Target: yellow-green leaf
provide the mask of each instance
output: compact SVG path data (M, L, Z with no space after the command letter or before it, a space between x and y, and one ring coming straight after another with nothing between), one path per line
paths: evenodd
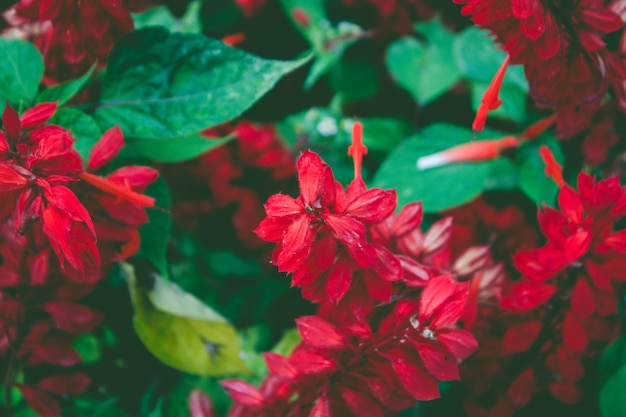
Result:
M132 266L125 263L122 267L127 280L134 310L133 324L138 337L150 352L166 365L181 371L202 376L219 376L246 373L250 372L240 357L239 341L236 331L228 321L190 294L185 292L173 283L169 283L155 273L148 277L137 277Z

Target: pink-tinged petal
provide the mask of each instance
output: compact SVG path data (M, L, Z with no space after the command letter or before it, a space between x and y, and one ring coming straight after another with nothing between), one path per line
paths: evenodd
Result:
M511 4L513 15L517 19L526 19L530 17L534 12L538 5L538 0L511 0Z
M254 407L261 407L264 402L264 398L258 388L246 382L239 380L224 380L219 382L220 384L234 401L241 404Z
M459 255L452 267L452 272L459 276L468 276L489 264L492 260L489 246L473 246L464 251L461 255Z
M563 347L557 349L558 369L561 377L569 381L578 381L583 378L585 371L585 367L581 364L577 354Z
M215 416L213 408L212 403L209 397L205 392L198 388L194 388L190 393L187 400L187 404L189 411L191 417L213 417Z
M349 202L345 210L346 215L353 217L363 222L368 223L376 222L382 220L392 214L396 206L396 194L395 190L385 191L378 188L373 188L368 190L355 199Z
M558 196L558 202L562 211L567 217L570 223L577 225L582 224L584 215L584 208L580 196L570 186L564 186L561 190Z
M67 332L77 334L90 332L104 319L102 314L86 306L66 301L50 301L42 305L40 308L54 317L53 323L54 327Z
M575 404L582 400L583 396L583 392L575 383L566 381L558 381L550 384L548 387L549 392L556 398L565 404Z
M309 417L331 417L329 400L326 394L324 393L317 399L315 403L308 416Z
M9 148L9 146L5 133L2 131L0 131L0 154L2 154L8 152Z
M562 42L559 25L552 13L548 12L545 15L545 28L541 37L539 37L535 43L537 55L542 59L546 60L554 56L559 51Z
M531 321L527 322L523 322L509 327L504 336L503 341L503 345L509 352L516 353L523 352L530 348L538 336L542 328L542 324L537 321Z
M337 254L337 240L329 230L323 228L323 231L317 231L317 239L314 243L312 249L312 253L314 253L314 261L319 271L323 271L333 265L338 257ZM344 258L343 256L339 256L339 258Z
M579 320L583 321L588 317L595 312L596 308L594 294L585 277L579 276L577 280L576 284L572 292L571 303L572 311L575 313Z
M559 271L567 266L563 259L563 255L562 250L551 246L546 246L527 252L520 252L514 255L514 263L516 268L527 278L536 282L540 282L554 277Z
M545 27L545 18L544 16L545 12L543 6L539 3L532 14L527 18L520 21L520 28L523 34L534 42L544 33Z
M22 175L15 169L8 165L0 164L0 192L4 193L17 190L20 190L27 186L30 182L29 178Z
M430 274L428 268L411 258L403 255L394 255L400 262L403 272L402 280L408 287L425 287L430 278Z
M264 205L267 216L272 217L279 217L290 216L304 213L304 208L300 202L287 195L279 194L273 194Z
M399 282L402 278L402 266L398 257L386 248L378 245L373 245L377 258L377 263L374 269L379 278L384 281L391 282Z
M60 395L78 395L84 392L91 380L85 375L78 372L68 374L61 374L48 377L41 380L37 383L38 388L48 392Z
M402 208L395 220L393 230L393 235L396 237L400 237L407 233L419 228L423 219L423 207L421 202L417 202L415 203L409 203Z
M415 363L419 363L419 359L398 352L391 357L391 362L395 373L405 389L417 400L425 401L435 399L440 397L437 380L429 374L426 370Z
M592 237L591 233L588 231L583 229L579 229L574 235L570 236L565 240L564 245L564 262L568 264L577 260L586 254L588 250L591 243Z
M606 46L606 44L603 40L601 36L594 30L588 30L583 28L579 28L576 33L577 33L580 43L586 51L590 52L595 51L602 48Z
M89 156L87 166L90 171L95 171L112 160L124 145L124 139L123 134L119 126L114 126L106 131L92 149Z
M429 231L425 234L423 244L423 250L425 255L432 255L438 252L448 245L451 236L453 219L451 217L447 217L436 222L430 227Z
M334 361L319 354L311 352L301 349L297 350L293 352L289 359L294 368L298 371L299 374L319 374L331 372L335 369L336 365Z
M337 302L343 298L348 291L352 282L352 268L348 260L344 257L340 257L329 272L326 284L326 289L330 302Z
M437 341L445 347L456 357L460 359L464 359L470 356L478 347L478 343L470 331L459 329L450 329L448 330L441 330L437 332Z
M280 242L284 237L285 232L292 223L292 219L288 218L264 218L259 224L255 230L254 228L254 233L262 239L269 242Z
M2 121L3 127L9 140L15 142L19 140L21 132L21 124L18 113L7 103L2 115Z
M427 371L439 381L445 381L460 380L459 372L456 360L450 353L439 347L426 343L417 343L417 349L419 354Z
M420 318L427 319L431 317L437 309L445 303L453 294L456 286L449 275L442 275L432 279L425 288L422 294L420 302L419 311Z
M430 325L436 328L441 327L447 327L452 326L462 318L465 312L469 291L469 282L465 282L461 283L457 283L453 294L446 300L445 305L440 306L433 314Z
M58 185L51 188L49 192L45 190L44 195L49 205L54 207L61 212L66 215L73 221L79 221L85 223L95 237L95 228L89 213L74 193L67 187Z
M16 386L19 388L22 395L30 408L34 411L41 417L57 417L61 416L61 411L57 402L49 395L43 392L25 385L20 384Z
M371 298L378 301L386 302L390 301L392 294L393 287L391 282L381 280L378 276L374 274L370 271L363 271L360 277L365 284L368 293Z
M349 217L330 214L323 219L332 231L335 237L341 241L347 248L353 258L361 267L365 268L373 266L377 263L376 253L371 245L367 242L365 228L363 224L357 220Z
M34 348L29 358L29 364L37 364L44 363L66 367L73 366L81 362L81 359L77 352L70 346L60 345L41 345Z
M280 378L289 379L295 378L297 376L297 372L288 359L281 355L271 352L264 352L263 355L268 369L271 374Z
M53 116L56 111L57 107L57 102L48 102L46 103L42 103L30 109L26 110L23 114L21 118L21 128L25 130L40 126L47 121Z
M563 339L566 346L574 352L582 352L587 347L588 339L584 327L580 321L574 317L572 313L568 313L565 318L563 325Z
M336 327L318 316L305 316L294 320L304 343L315 348L324 349L339 349L345 346L345 342L344 337L338 332Z
M533 369L527 369L516 378L507 390L507 396L512 403L518 406L523 406L529 402L536 388L536 381Z
M344 402L353 415L359 417L384 417L385 414L382 409L379 403L371 397L372 396L359 391L347 388L343 388L341 391L341 396Z
M311 246L315 237L308 219L304 214L294 220L285 232L282 251L277 260L277 265L281 271L292 271L298 268L304 263L311 252Z
M501 300L501 307L505 309L518 310L531 310L547 302L556 292L556 287L552 285L533 283L535 282L522 282L514 285L510 292Z
M614 233L604 239L604 243L605 243L614 250L622 253L626 253L626 230L621 230Z

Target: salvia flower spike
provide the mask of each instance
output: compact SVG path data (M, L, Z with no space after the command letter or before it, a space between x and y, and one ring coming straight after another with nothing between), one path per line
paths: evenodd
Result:
M548 146L544 145L539 148L539 153L543 161L546 165L545 174L555 182L559 188L562 188L565 184L562 172L563 172L563 167L559 164L551 150Z
M471 142L458 145L440 152L418 158L416 165L419 171L440 166L455 162L460 162L477 161L493 159L499 156L502 149L518 146L519 142L518 138L514 136L507 136L500 139L483 140L475 142Z
M367 154L368 151L367 147L363 144L363 126L361 122L355 121L352 127L352 145L348 149L348 156L352 156L354 163L354 175L355 179L362 178L362 164L363 156Z

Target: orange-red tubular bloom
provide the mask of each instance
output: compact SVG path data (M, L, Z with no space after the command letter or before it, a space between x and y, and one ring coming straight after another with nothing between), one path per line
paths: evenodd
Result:
M462 144L445 150L440 152L419 158L416 165L419 170L423 170L440 166L455 162L460 162L477 161L493 159L499 157L502 150L511 147L516 147L519 143L518 137L509 136L499 139L484 140Z
M499 94L507 68L509 63L510 57L507 55L501 66L491 82L487 90L483 96L481 104L478 110L471 128L476 132L480 132L484 129L488 112L496 109L503 103L499 98Z

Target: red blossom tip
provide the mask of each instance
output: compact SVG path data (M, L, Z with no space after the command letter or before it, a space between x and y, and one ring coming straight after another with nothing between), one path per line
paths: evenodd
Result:
M118 125L104 132L104 133L100 139L91 150L88 162L88 168L90 171L94 171L111 161L114 157L124 145L124 139L123 134Z
M510 59L508 54L492 80L487 90L483 96L481 104L478 110L473 123L472 126L473 131L478 132L482 131L484 129L488 112L496 109L503 103L499 98L499 94Z
M367 154L368 150L366 146L363 143L363 126L361 122L355 121L352 128L352 145L348 149L348 156L352 156L354 163L354 175L355 179L362 178L362 164L363 156Z
M508 136L500 139L492 139L466 143L458 145L440 152L418 158L416 165L418 170L424 170L444 165L455 162L466 162L487 160L499 157L502 150L508 148L517 146L519 142L518 138L512 136Z
M562 173L563 169L561 165L557 162L555 157L550 148L545 145L542 145L539 150L539 153L546 166L544 173L556 183L559 188L564 187L565 183Z
M21 133L21 124L19 116L16 110L11 107L7 101L7 103L2 115L2 119L3 127L9 140L14 141L18 141Z
M22 129L30 129L41 125L49 120L53 116L56 111L57 107L57 102L48 102L46 103L42 103L24 112L21 118L21 125Z

